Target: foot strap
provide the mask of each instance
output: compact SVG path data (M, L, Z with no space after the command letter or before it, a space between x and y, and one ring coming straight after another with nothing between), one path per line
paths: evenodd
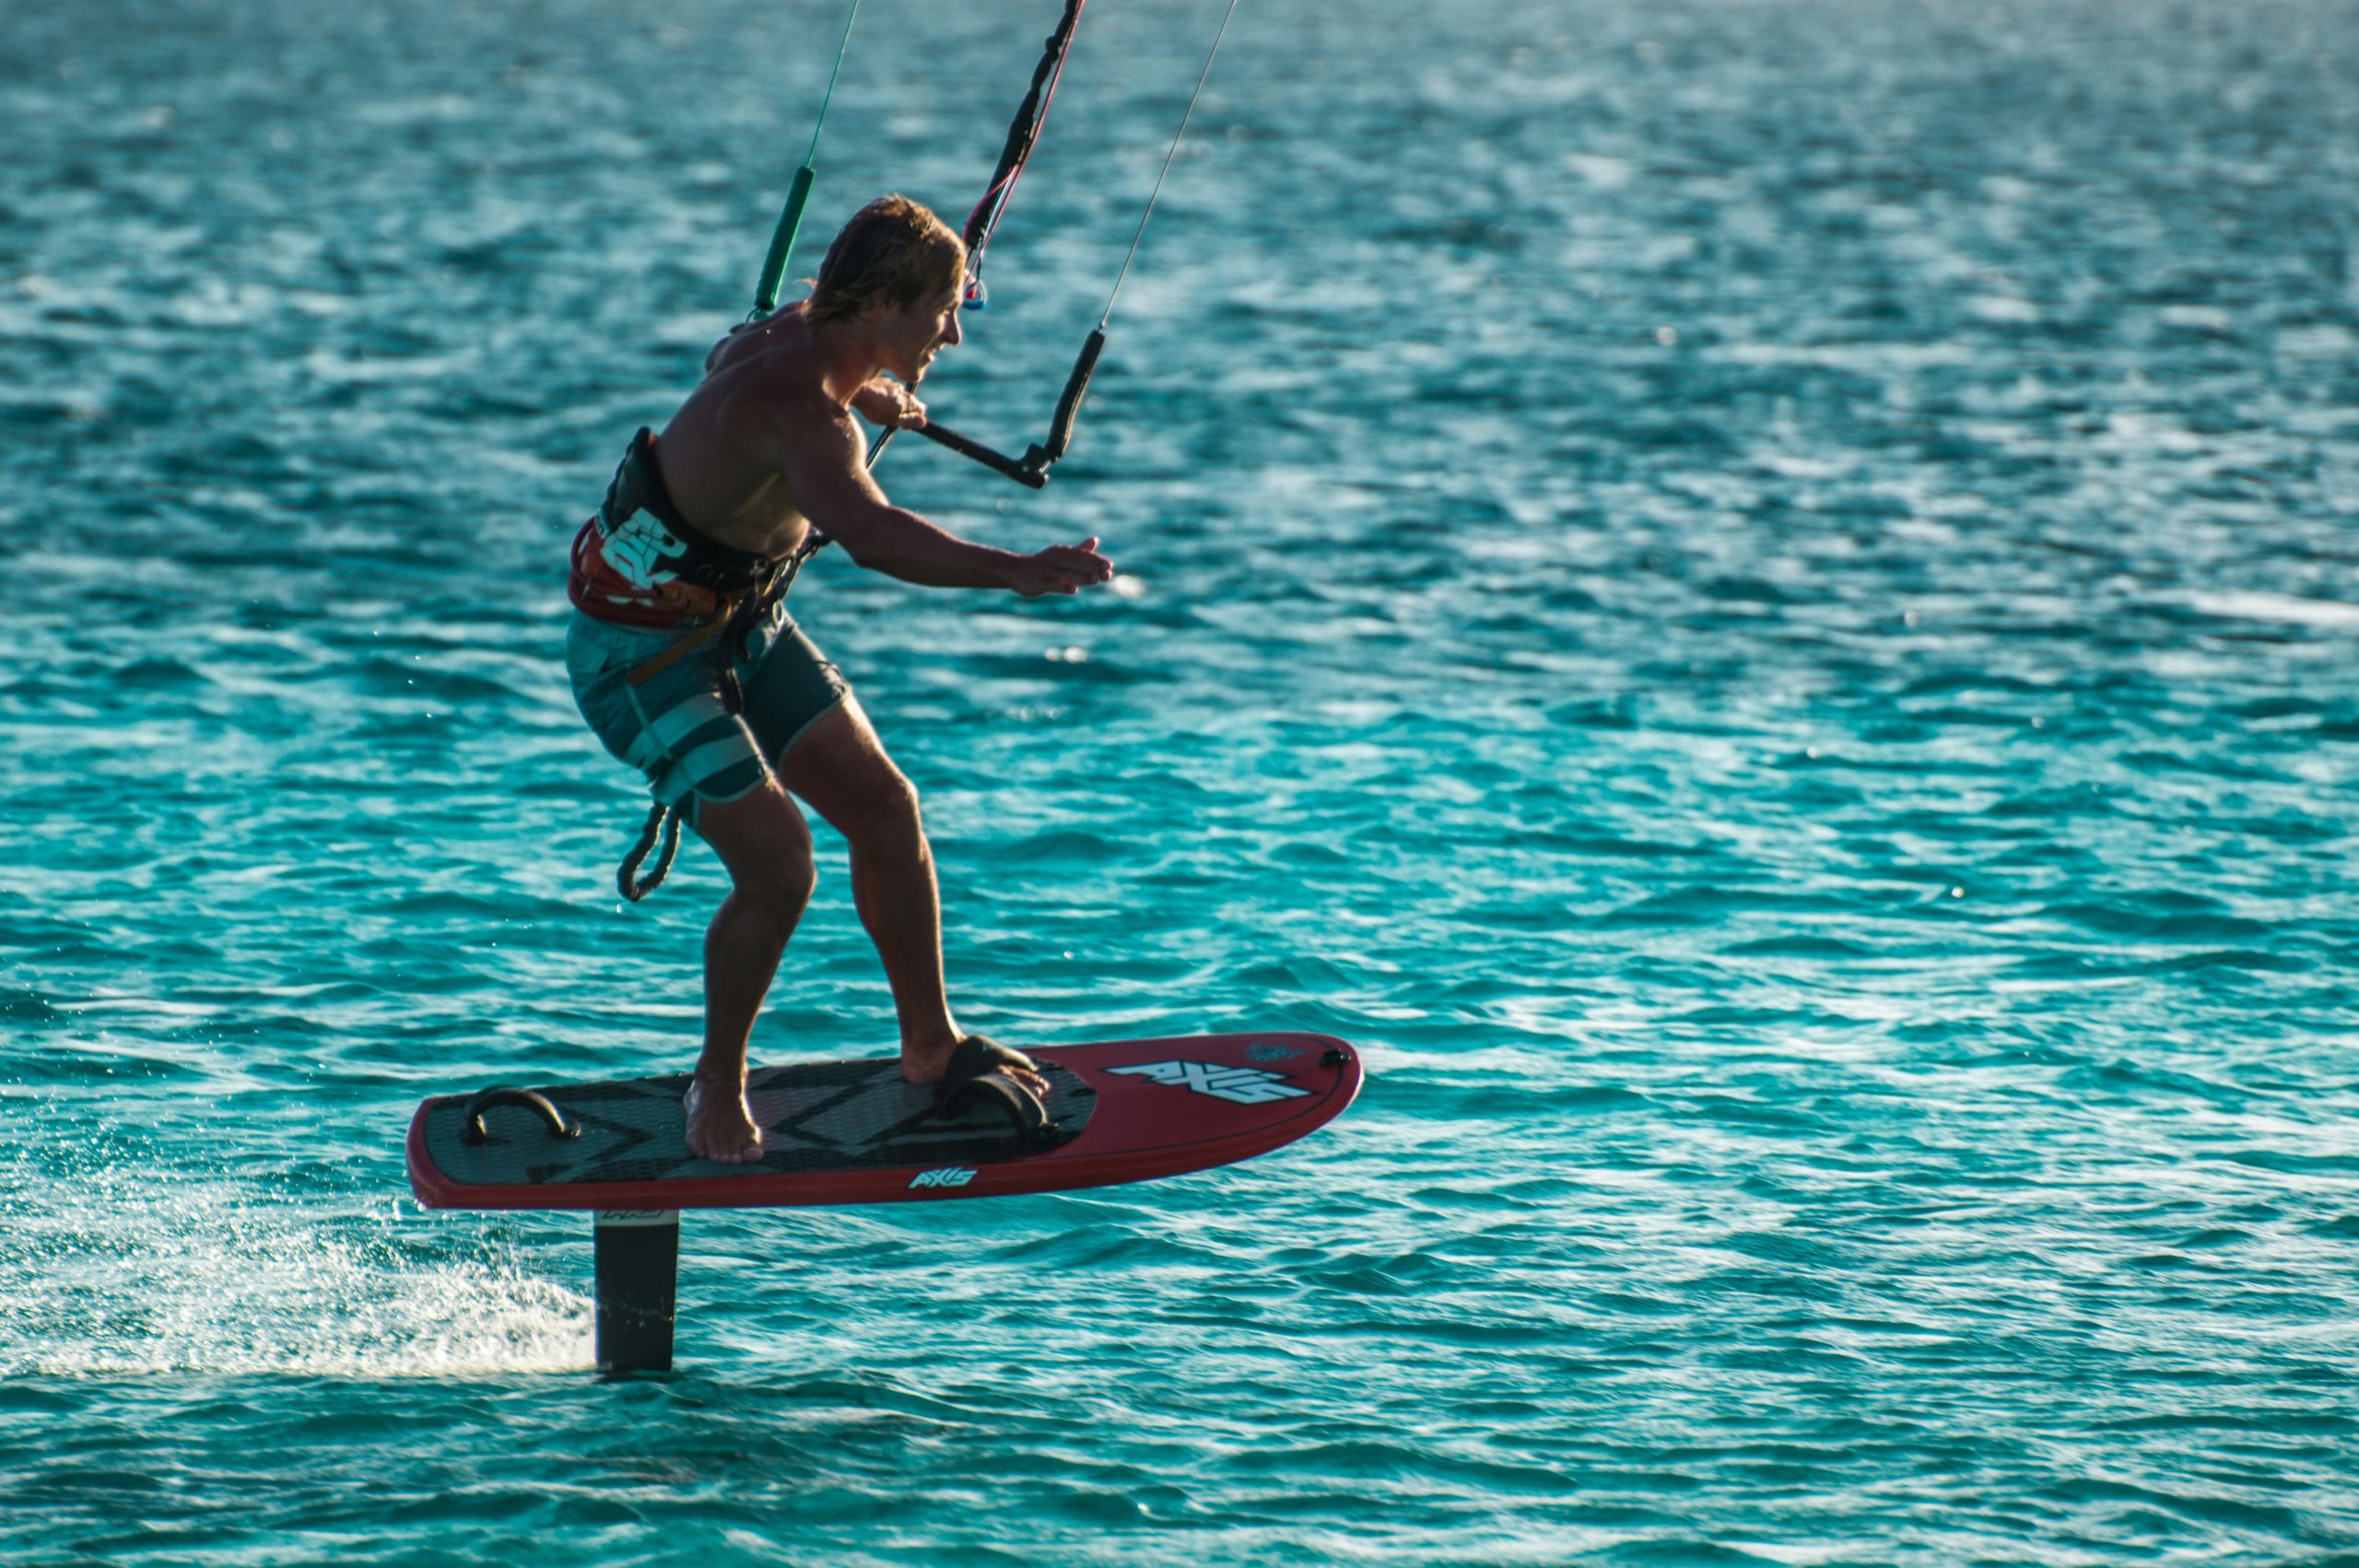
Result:
M963 1038L953 1052L945 1076L937 1087L937 1106L942 1114L954 1117L980 1102L1003 1110L1018 1137L1036 1142L1053 1129L1043 1104L1024 1087L994 1071L1004 1067L1038 1071L1037 1064L1023 1055L980 1035Z

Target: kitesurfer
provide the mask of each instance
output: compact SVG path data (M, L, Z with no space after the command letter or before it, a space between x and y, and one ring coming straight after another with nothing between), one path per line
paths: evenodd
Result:
M815 530L839 543L857 564L919 585L1068 595L1113 577L1097 538L1019 554L971 542L886 500L864 466L865 444L853 410L889 428L922 427L926 409L913 393L937 354L958 344L966 252L960 238L919 203L889 195L861 208L832 242L809 298L730 333L708 356L704 379L658 437L641 429L573 547L568 663L579 708L608 751L645 771L658 802L675 806L721 858L733 882L705 936L705 1036L687 1097L687 1144L701 1156L735 1163L760 1158L762 1136L745 1098L749 1030L814 885L812 841L797 797L847 838L857 911L884 964L899 1021L901 1073L911 1083L974 1083L1009 1101L1016 1119L1038 1118L1047 1086L1027 1058L957 1029L945 991L936 879L914 789L888 756L843 677L785 613L783 589Z

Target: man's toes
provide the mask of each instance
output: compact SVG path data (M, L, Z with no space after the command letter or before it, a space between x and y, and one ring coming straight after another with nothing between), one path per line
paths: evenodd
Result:
M722 1163L741 1164L760 1159L762 1151L758 1135L734 1137L725 1134L714 1134L688 1140L690 1150L701 1157Z

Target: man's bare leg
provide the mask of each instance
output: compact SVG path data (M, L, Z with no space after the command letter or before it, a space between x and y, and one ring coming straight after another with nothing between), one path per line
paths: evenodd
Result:
M714 1160L735 1164L760 1158L762 1138L745 1098L750 1031L792 930L808 901L815 880L809 832L800 812L774 780L732 802L702 804L698 813L697 831L711 844L733 876L733 887L708 927L705 946L706 1032L687 1101L687 1143L692 1152Z
M961 1036L947 1004L944 977L938 886L914 789L888 757L861 708L849 699L813 723L775 765L781 781L844 836L850 848L855 905L886 972L899 1021L902 1074L913 1084L940 1082ZM1049 1092L1045 1079L1019 1068L999 1070L1039 1098Z

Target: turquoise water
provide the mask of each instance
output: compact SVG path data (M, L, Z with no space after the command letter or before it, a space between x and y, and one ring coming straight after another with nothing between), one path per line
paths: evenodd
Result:
M1074 452L1037 498L910 440L879 472L897 497L997 543L1105 536L1121 591L1058 604L910 590L823 557L795 597L924 795L951 910L946 948L961 1021L1021 1043L1262 1026L1333 1031L1364 1047L1371 1082L1341 1123L1269 1159L1164 1184L986 1203L689 1217L677 1377L611 1387L592 1379L586 1220L421 1212L406 1197L400 1134L418 1097L487 1082L676 1070L692 1047L698 933L722 883L699 848L648 905L619 907L609 880L641 806L573 714L560 665L563 551L632 427L665 416L745 296L835 45L834 6L185 4L16 6L0 22L0 416L18 475L0 538L10 594L0 744L0 1556L37 1562L2322 1562L2359 1551L2359 13L2339 5L1537 4L1468 8L1246 0L1128 289ZM1098 306L1217 16L1212 4L1099 1L992 261L993 307L927 388L944 419L1007 444L1033 438ZM886 187L964 213L1055 8L871 0L822 148L816 227ZM825 831L821 888L756 1041L768 1060L886 1050L890 1009Z

